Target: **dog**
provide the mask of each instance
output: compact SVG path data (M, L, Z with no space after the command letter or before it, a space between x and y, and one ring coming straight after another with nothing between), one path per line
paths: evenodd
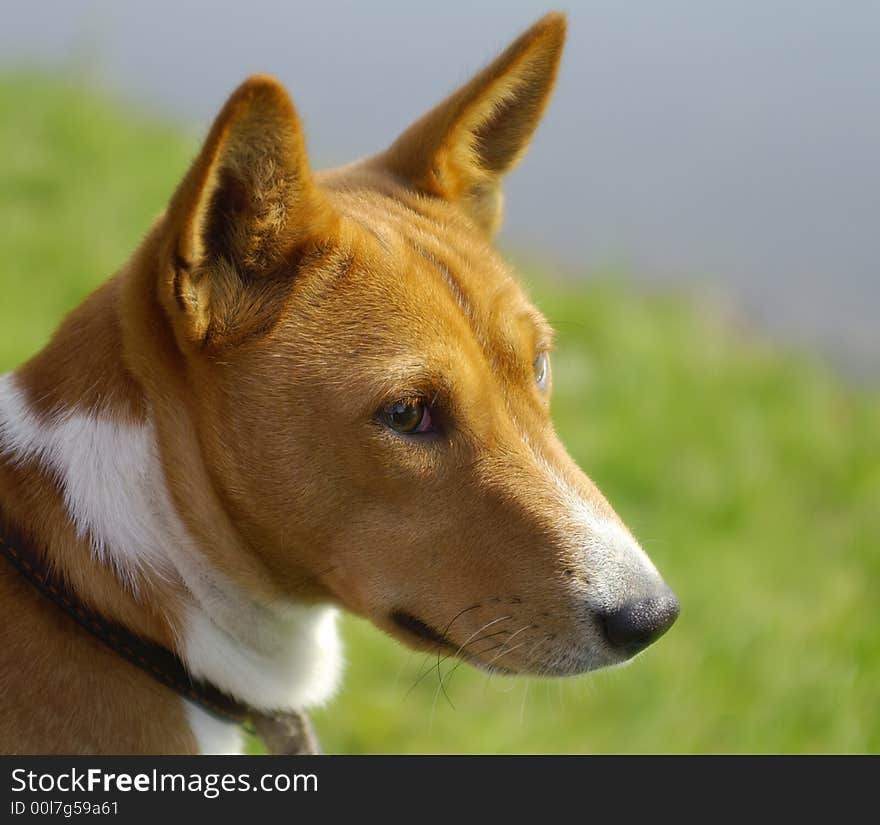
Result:
M493 672L566 676L626 662L669 628L680 612L677 599L603 495L567 454L550 422L552 327L526 297L491 243L502 216L501 180L523 155L554 87L565 37L565 17L553 13L536 22L483 71L412 125L384 152L330 172L312 172L298 116L283 86L269 76L251 76L229 98L173 197L126 265L66 318L45 349L0 381L0 544L0 596L7 617L0 628L0 749L7 753L238 753L242 747L241 719L252 714L281 727L332 696L341 678L338 610L356 613L412 649L440 652Z

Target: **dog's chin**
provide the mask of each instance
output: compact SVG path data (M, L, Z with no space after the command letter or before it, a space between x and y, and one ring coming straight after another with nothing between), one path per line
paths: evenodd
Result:
M407 646L418 651L436 653L441 656L458 658L484 672L508 676L565 677L580 675L600 670L625 666L639 654L631 655L611 650L598 639L581 638L575 643L564 645L537 644L534 652L524 661L512 657L502 662L503 651L495 651L490 655L485 656L469 651L467 643L460 644L413 615L398 609L390 614L391 623L389 629L396 638Z
M524 662L510 662L503 664L497 661L485 661L475 656L461 655L460 657L478 669L491 673L512 676L528 676L546 678L562 678L582 675L602 670L624 667L632 661L635 656L622 656L598 647L596 649L586 648L561 649L549 655Z

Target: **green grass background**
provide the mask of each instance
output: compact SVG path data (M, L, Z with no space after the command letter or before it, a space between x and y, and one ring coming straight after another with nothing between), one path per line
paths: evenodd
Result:
M415 683L432 662L406 651L359 620L346 619L348 674L338 698L314 717L329 752L880 752L880 399L876 393L849 387L812 358L776 350L714 310L682 295L645 295L616 280L594 276L567 286L530 267L524 274L533 296L561 333L554 359L554 418L573 455L604 490L678 592L683 606L680 620L667 637L628 668L563 682L491 677L462 665L448 680L449 703L439 691L436 669ZM26 73L0 75L0 368L10 369L43 345L63 314L126 259L166 200L196 148L196 138L74 84Z

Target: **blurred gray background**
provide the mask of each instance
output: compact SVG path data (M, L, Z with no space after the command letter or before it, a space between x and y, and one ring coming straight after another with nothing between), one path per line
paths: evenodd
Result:
M575 2L553 4L551 0L314 2L118 2L114 1L4 2L0 27L0 63L85 70L116 94L202 130L229 91L249 72L273 72L287 84L306 125L312 156L319 165L333 165L380 149L414 118L467 78L532 21L553 7L569 12L570 36L557 93L529 155L509 181L503 244L509 249L576 275L609 269L655 285L686 284L726 297L757 325L790 343L815 347L855 376L875 382L880 375L880 274L878 255L880 199L880 2L795 0Z

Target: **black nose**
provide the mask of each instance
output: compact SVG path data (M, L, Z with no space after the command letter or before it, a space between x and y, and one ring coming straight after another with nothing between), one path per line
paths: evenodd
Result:
M616 648L633 654L646 647L662 635L672 626L680 612L680 604L674 593L667 588L664 592L658 595L625 604L613 611L602 615L605 634L610 644Z

